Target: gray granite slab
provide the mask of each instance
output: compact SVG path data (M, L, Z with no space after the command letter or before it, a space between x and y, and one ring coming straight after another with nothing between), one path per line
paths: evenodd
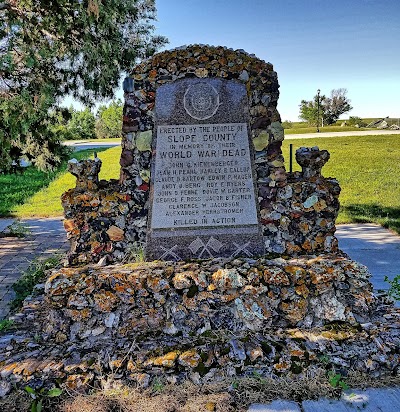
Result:
M191 258L203 259L214 257L256 256L264 253L264 243L261 232L254 176L253 150L249 137L247 92L244 85L239 82L208 78L204 79L184 79L162 86L157 90L155 112L156 119L153 140L153 159L152 164L149 220L146 257L152 259L177 260Z

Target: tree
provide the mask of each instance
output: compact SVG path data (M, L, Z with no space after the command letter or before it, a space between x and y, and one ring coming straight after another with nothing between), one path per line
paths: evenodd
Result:
M26 156L30 160L41 170L50 170L56 168L60 163L69 154L69 149L61 144L57 135L52 129L53 116L50 110L52 106L51 100L51 96L47 94L43 94L39 97L35 96L31 96L27 90L23 90L18 94L4 97L0 95L0 169L7 169L12 161L22 156Z
M151 23L155 18L155 9L154 0L59 0L50 2L43 0L0 0L0 141L2 149L0 160L6 161L11 146L16 146L41 167L53 166L51 146L57 145L57 136L47 133L51 114L62 96L69 94L87 105L92 105L98 99L111 97L118 84L121 73L128 71L138 60L150 56L162 45L166 43L166 38L153 35L154 27ZM42 150L42 162L36 162L37 152Z
M315 95L312 101L302 100L300 106L300 111L299 118L307 122L311 125L316 126L317 124L321 124L322 115L323 113L322 104L327 97L323 95L321 96ZM320 105L318 114L318 97L319 99L319 105ZM317 121L319 115L319 121Z
M303 120L308 122L311 125L315 125L323 123L323 124L328 125L335 123L342 114L349 112L352 108L350 101L347 97L347 90L343 88L338 89L332 89L330 97L315 95L312 101L302 100L300 106L300 113L299 117ZM319 101L319 111L318 108L318 99ZM319 113L319 121L318 118L318 111Z
M323 103L324 111L324 124L332 124L336 122L342 114L349 112L352 108L350 101L347 97L347 89L343 88L338 89L333 89L329 98L325 99Z
M122 135L122 121L123 105L121 100L117 100L112 102L108 107L104 105L99 107L97 114L96 127L96 134L97 138L120 138Z
M72 107L68 108L56 108L52 114L52 125L51 129L53 133L57 136L60 141L70 140L75 139L71 132L70 128L68 127L68 123L71 119L74 111Z
M71 118L67 123L67 127L73 139L77 140L82 139L96 139L95 128L95 117L89 108L87 108L81 111L73 111Z
M284 129L288 129L293 127L293 123L290 121L288 120L286 120L282 122L282 125Z
M359 117L357 116L350 116L348 122L347 120L347 124L350 126L361 127L366 127L367 125L368 124Z
M95 139L96 138L95 129L95 117L90 109L86 108L80 111L76 109L75 111L72 106L69 108L58 108L52 115L52 125L51 129L54 134L56 134L61 141L68 140Z

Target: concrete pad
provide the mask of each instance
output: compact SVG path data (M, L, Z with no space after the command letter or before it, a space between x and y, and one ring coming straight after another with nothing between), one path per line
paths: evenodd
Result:
M354 412L354 406L349 406L342 402L337 400L322 399L317 401L302 401L302 408L304 412ZM373 411L376 412L378 411Z
M295 402L284 400L277 400L267 404L253 404L249 406L248 412L301 412L300 406Z
M347 390L340 400L321 399L317 401L302 401L302 407L304 412L353 412L361 409L364 412L383 412L400 411L400 388L372 388L364 390Z
M370 224L347 224L337 226L336 235L339 241L339 248L349 255L352 259L361 263L367 266L372 275L371 281L376 290L380 289L387 290L389 287L388 283L383 280L386 275L391 279L400 274L400 236L378 225Z
M369 388L371 389L348 391L341 397L345 402L357 407L361 407L365 405L364 411L368 412L371 411L400 411L400 388Z

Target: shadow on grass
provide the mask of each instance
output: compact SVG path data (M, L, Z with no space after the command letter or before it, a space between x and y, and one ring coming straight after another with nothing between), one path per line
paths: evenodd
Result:
M57 171L47 173L39 171L35 167L31 166L26 169L23 174L14 174L0 175L0 217L12 217L12 210L18 205L23 203L41 189L48 186L51 182L53 180L66 170L67 166L67 162L63 162ZM94 149L90 149L72 153L70 157L79 160L86 158L92 157ZM108 147L100 147L95 149L97 153L108 149Z
M349 205L341 206L341 212L349 222L360 223L375 223L392 230L400 234L400 207L388 207L375 204L351 204Z

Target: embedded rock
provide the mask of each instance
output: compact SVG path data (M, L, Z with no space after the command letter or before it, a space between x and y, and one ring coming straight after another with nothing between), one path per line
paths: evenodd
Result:
M55 312L45 327L46 333L53 335L61 331L72 341L87 339L92 341L93 337L105 334L118 338L145 334L150 326L152 332L175 336L181 335L187 337L200 331L213 330L212 324L235 333L247 330L258 331L278 325L289 327L303 327L318 326L335 321L345 321L355 324L355 317L366 317L374 307L376 299L369 283L365 280L366 270L358 271L360 265L342 256L323 255L321 256L270 260L263 258L256 260L245 259L204 261L204 263L164 262L143 263L102 267L89 266L78 269L68 268L60 269L50 277L46 284L46 301Z
M0 336L0 385L5 394L14 385L26 386L39 382L65 384L68 388L81 390L104 382L104 374L118 372L118 377L144 387L162 379L177 383L187 380L202 384L228 376L237 378L256 375L276 378L283 376L293 379L297 376L309 376L321 363L321 356L340 368L349 368L376 376L398 374L400 342L400 310L374 296L367 278L369 274L365 268L345 257L324 255L312 258L306 257L287 259L258 259L214 260L187 264L167 262L114 266L103 268L92 266L60 269L47 279L45 295L26 298L22 312L11 318L18 326L18 331ZM274 276L273 283L267 283L263 275L267 269L271 273L285 273L287 277ZM216 286L222 279L242 278L239 282L223 283L223 290ZM342 285L351 283L354 295ZM174 284L180 277L191 281ZM361 325L356 319L366 319ZM99 290L103 295L99 303ZM322 275L328 270L329 276Z
M70 160L68 163L68 171L76 177L76 189L81 191L86 190L93 190L97 189L99 181L98 179L98 175L100 171L102 162L97 156L94 160L84 160L78 161L75 159Z
M302 168L302 173L304 178L309 178L315 176L321 176L321 169L329 159L331 154L326 150L321 150L317 147L310 148L302 147L296 151L296 160Z

